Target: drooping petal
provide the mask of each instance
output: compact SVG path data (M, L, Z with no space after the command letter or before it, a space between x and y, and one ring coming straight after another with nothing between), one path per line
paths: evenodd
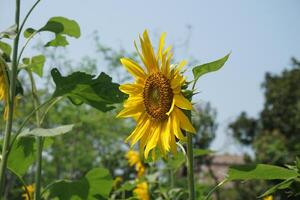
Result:
M176 114L174 113L172 113L171 117L170 115L172 122L171 121L172 127L172 129L175 136L180 140L184 142L188 141L187 140L187 139L183 134L181 130L180 125L179 119L176 118Z
M131 134L131 135L126 138L126 142L130 141L131 145L132 146L143 136L149 127L151 123L150 119L149 121L145 113L140 116L140 119L138 119L138 124L135 129Z
M171 129L171 121L170 116L167 121L163 123L161 132L160 137L162 147L163 151L169 151L170 147L170 143Z
M138 78L145 78L146 76L146 75L143 69L134 61L130 59L126 58L121 58L120 60L123 65L128 71L130 73L135 77Z
M185 98L182 94L175 94L174 97L175 105L180 108L187 110L192 110L192 105L190 101Z
M156 147L159 137L159 135L161 131L161 125L160 123L156 123L152 125L155 127L155 128L151 135L149 135L149 141L147 143L144 153L146 160L148 157L149 153L152 149Z
M180 127L184 130L191 133L196 133L196 131L192 125L190 121L187 117L179 108L175 107L174 110L176 113L176 117L179 119L180 123Z

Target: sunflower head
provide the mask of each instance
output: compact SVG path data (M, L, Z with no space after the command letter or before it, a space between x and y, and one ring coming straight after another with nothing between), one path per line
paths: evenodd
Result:
M176 154L176 140L187 140L181 129L193 133L197 132L196 131L182 110L192 110L192 103L182 95L182 87L185 83L185 79L180 70L187 63L183 61L178 64L171 64L172 54L171 47L164 48L165 38L166 34L164 32L160 38L157 52L155 53L148 35L147 31L144 31L143 35L139 37L141 49L140 51L135 41L134 44L141 60L142 65L128 58L122 58L121 62L123 65L134 78L134 82L120 85L120 90L130 96L124 104L124 109L118 115L118 117L133 117L137 122L136 128L126 140L133 145L139 141L141 151L147 159L150 152L155 156L155 149L158 149L164 155L170 151Z
M140 156L138 152L136 151L130 150L126 153L126 157L130 166L135 166L135 170L137 171L138 177L142 177L144 175L145 171L145 167L142 162L140 158Z

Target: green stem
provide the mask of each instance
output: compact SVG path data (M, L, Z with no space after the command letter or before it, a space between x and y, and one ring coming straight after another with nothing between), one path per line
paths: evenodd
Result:
M35 173L35 188L34 199L36 200L40 200L41 188L41 182L42 162L42 158L43 142L43 138L41 137L36 137L37 147L37 152L36 156L37 162L37 167ZM34 78L33 77L32 71L29 69L27 71L29 76L32 88L32 92L34 107L36 110L40 105L40 103ZM38 110L34 113L36 113L36 125L38 128L41 127L40 115L40 111Z
M13 114L14 106L14 99L15 95L16 85L17 67L18 69L17 60L18 51L19 39L19 32L20 10L20 0L16 0L15 22L17 29L16 27L17 34L14 40L13 50L12 67L10 78L10 88L8 98L8 116L5 129L3 145L2 150L2 158L0 166L0 195L2 195L5 179L5 173L7 166L7 162L8 156L7 149L9 146L12 127Z
M187 158L188 176L188 180L189 196L189 200L195 200L195 196L194 181L194 173L193 150L192 137L193 137L191 133L187 133ZM189 117L190 119L190 116Z

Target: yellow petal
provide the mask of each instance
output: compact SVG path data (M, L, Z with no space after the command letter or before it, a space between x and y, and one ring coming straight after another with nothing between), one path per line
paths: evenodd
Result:
M180 108L187 110L192 110L192 105L190 101L185 98L182 94L175 94L174 97L175 105Z
M169 151L170 147L170 143L171 127L170 129L171 125L171 118L169 117L167 121L167 122L164 123L162 127L162 130L160 135L161 145L164 152L167 151Z
M119 118L123 117L124 118L133 116L139 113L143 110L144 110L144 106L143 104L139 104L134 106L129 107L125 107L117 116L117 118Z
M146 76L146 75L144 71L137 63L130 59L124 58L120 59L120 60L123 65L128 71L129 72L135 77L138 78L145 78Z
M171 123L172 125L172 129L175 136L180 140L184 142L188 141L187 140L187 139L183 134L181 130L180 125L179 119L176 118L176 114L174 113L170 116L172 121Z
M152 149L156 147L159 137L160 131L161 133L161 128L160 123L158 123L153 125L155 128L150 134L148 138L149 138L149 140L146 146L144 154L146 159L148 158L149 153Z
M148 119L145 113L141 115L140 118L137 123L138 123L135 129L131 134L131 135L127 137L125 141L128 142L130 140L132 146L143 136L145 132L149 127L151 121L149 120Z
M143 104L143 99L141 95L137 96L129 96L129 98L125 101L124 106L126 108L130 107L134 107L138 105ZM145 109L140 110L142 111Z
M162 60L163 49L165 41L166 33L164 33L166 32L162 33L160 38L159 45L157 53L157 61L158 59Z
M174 135L171 135L170 141L171 151L175 156L177 153L177 147L175 137Z
M142 92L143 92L143 89L142 85L138 84L123 84L119 86L120 91L124 92L122 93L131 94L138 94Z
M196 131L192 125L190 121L187 117L179 108L175 107L174 110L176 113L176 117L179 119L180 123L180 127L184 130L191 133L196 133Z

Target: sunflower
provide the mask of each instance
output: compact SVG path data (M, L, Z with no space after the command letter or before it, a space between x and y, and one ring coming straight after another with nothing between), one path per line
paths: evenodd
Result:
M133 191L133 192L139 200L150 200L148 189L148 185L147 182L140 182L142 183L138 183L136 187Z
M23 188L24 192L25 191L22 195L23 198L24 196L24 200L32 200L33 198L34 189L34 185L30 185L26 186L26 190L24 186ZM28 194L26 191L27 188Z
M176 65L171 65L171 60L172 56L171 47L164 49L165 32L161 35L158 47L157 53L155 54L146 29L140 38L141 52L139 51L135 41L134 44L143 64L144 68L136 62L127 58L122 58L121 62L123 65L134 78L134 83L121 85L119 89L124 93L128 94L129 97L124 104L124 109L119 113L117 117L133 117L137 122L136 127L131 134L125 141L130 142L132 146L139 141L140 150L144 153L146 159L151 151L155 158L155 149L158 148L163 155L170 151L176 154L176 138L180 140L187 140L183 134L181 129L191 133L196 132L190 121L182 110L192 110L192 103L182 95L182 87L185 83L185 79L180 72L181 68L187 63L183 61Z
M141 160L140 159L139 153L135 151L131 150L126 153L126 157L130 166L135 166L135 168L138 174L138 177L140 177L144 175L145 169L145 168Z

